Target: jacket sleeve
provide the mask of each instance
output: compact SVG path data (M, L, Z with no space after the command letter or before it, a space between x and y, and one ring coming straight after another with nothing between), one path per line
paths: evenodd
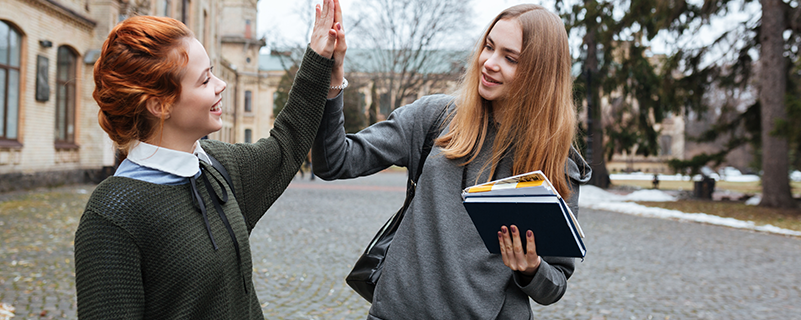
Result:
M444 95L425 96L411 104L399 108L392 112L386 120L374 124L354 134L346 134L344 128L344 117L342 103L330 103L326 108L321 125L314 142L312 149L313 170L318 177L327 180L358 177L373 174L394 165L404 167L410 167L412 161L419 158L426 134L441 110L442 103L447 103L453 99Z
M233 145L216 142L205 142L204 148L222 163L231 175L235 195L250 231L267 210L286 189L308 154L322 116L330 84L330 77L333 61L319 55L308 47L292 86L286 105L277 116L269 136L252 144L242 143Z
M91 211L86 211L83 216L75 235L75 277L77 296L78 318L83 319L140 319L144 318L145 302L144 288L142 279L141 260L140 252L126 231Z
M514 280L517 286L522 290L536 302L543 305L553 304L562 298L567 288L567 280L571 277L575 270L575 259L567 257L542 257L541 264L531 281L525 285L519 273L515 272ZM578 220L579 212L578 201L580 193L580 184L586 183L589 179L591 175L591 170L589 166L583 159L576 150L571 148L570 155L566 163L566 171L572 192L567 204Z

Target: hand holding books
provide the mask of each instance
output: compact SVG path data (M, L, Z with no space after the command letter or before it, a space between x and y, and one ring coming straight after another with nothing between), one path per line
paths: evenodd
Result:
M501 231L498 231L498 237L502 258L505 265L514 271L518 271L528 277L532 277L537 270L542 260L537 253L533 232L528 229L526 233L527 247L528 251L523 249L521 242L518 228L513 224L508 230L506 226L501 226ZM509 235L511 232L511 239Z
M490 253L502 254L503 247L513 253L519 242L522 255L528 246L536 240L534 253L544 256L555 256L584 258L586 250L582 239L584 235L577 220L563 199L540 170L468 187L462 193L463 203L485 245ZM532 236L522 240L518 228L532 232ZM515 226L512 230L503 235L503 230L509 226ZM502 235L497 235L500 229Z

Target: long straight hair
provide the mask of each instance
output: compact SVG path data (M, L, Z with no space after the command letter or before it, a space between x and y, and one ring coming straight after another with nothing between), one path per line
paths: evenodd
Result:
M492 22L476 45L456 95L456 110L450 122L450 131L435 142L443 148L443 155L449 159L466 159L463 166L475 160L484 143L492 115L499 124L490 162L484 164L482 171L489 167L492 173L507 152L514 151L512 174L518 174L541 169L562 196L569 197L571 193L565 172L565 166L576 132L577 121L575 108L572 99L571 59L567 35L563 22L558 16L539 5L525 4L511 7L500 13ZM492 113L492 103L480 97L478 90L482 67L479 63L479 57L486 43L488 35L497 22L502 19L517 22L523 31L522 47L514 79L510 85L503 107Z

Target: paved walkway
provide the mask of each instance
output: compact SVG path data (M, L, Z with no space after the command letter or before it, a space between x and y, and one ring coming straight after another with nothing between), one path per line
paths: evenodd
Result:
M553 306L534 306L536 318L542 319L794 319L801 313L801 239L700 224L645 218L601 211L581 210L580 219L587 236L588 257L580 263L564 298ZM405 175L401 173L383 173L367 178L333 182L296 180L256 227L251 237L256 288L266 319L364 319L369 305L347 287L343 279L375 231L400 205L404 196ZM0 195L0 301L17 308L14 319L75 319L72 237L83 206L93 186L72 186L45 193L38 192Z

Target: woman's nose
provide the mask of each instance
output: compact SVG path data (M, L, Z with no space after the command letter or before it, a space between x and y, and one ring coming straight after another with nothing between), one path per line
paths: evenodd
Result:
M218 86L217 92L215 93L219 94L223 92L226 88L227 87L227 83L224 81L218 78L220 84Z
M497 55L494 54L486 60L484 64L485 68L489 70L495 71L499 71L499 65L497 62Z

